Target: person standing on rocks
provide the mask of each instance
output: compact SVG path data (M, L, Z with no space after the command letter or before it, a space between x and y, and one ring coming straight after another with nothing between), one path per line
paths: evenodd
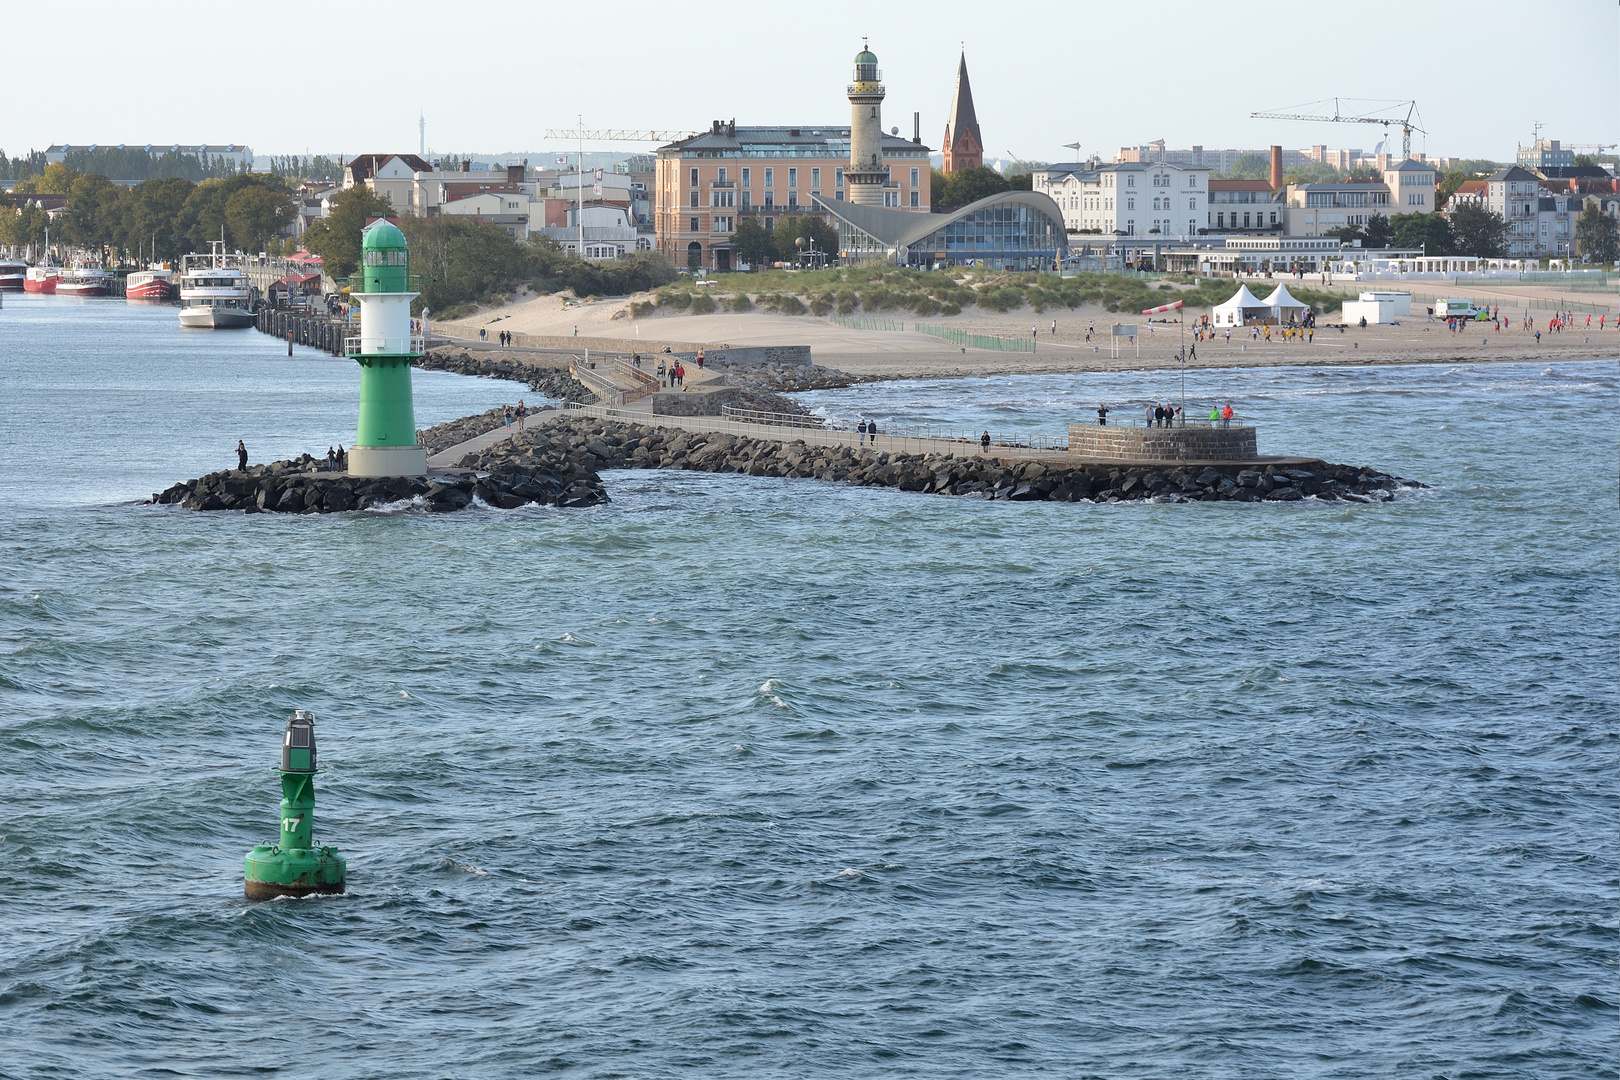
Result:
M336 455L333 448L329 446L326 458L326 468L328 472L336 471Z
M981 436L980 442L982 453L988 453L991 442L990 435L986 429Z
M243 441L239 440L236 450L238 458L238 468L241 470L246 470L248 466L248 453Z

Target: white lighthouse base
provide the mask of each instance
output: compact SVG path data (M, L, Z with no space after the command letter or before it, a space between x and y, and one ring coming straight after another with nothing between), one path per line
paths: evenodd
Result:
M351 476L366 477L421 476L427 473L427 450L420 446L403 446L369 447L356 445L348 450L348 472Z

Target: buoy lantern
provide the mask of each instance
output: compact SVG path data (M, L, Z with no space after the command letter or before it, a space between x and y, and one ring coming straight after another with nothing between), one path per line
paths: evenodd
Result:
M280 841L260 844L251 849L244 861L244 889L249 900L266 900L281 896L301 897L313 894L339 894L345 891L346 861L334 846L315 846L313 839L314 790L313 779L318 769L313 714L297 709L287 723L283 739L280 769L282 788Z

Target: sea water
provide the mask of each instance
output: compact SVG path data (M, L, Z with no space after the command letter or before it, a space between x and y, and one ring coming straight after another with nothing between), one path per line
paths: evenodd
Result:
M613 502L595 509L281 516L195 513L134 502L175 481L232 464L238 437L258 461L350 441L357 376L353 364L247 333L179 331L171 309L7 296L0 337L0 1076L577 1076L1614 1077L1617 1052L1617 524L1616 363L1189 373L1189 394L1256 418L1262 448L1380 468L1430 485L1389 505L1000 503L747 476L627 471L604 474ZM1059 433L1105 400L1120 408L1179 397L1179 374L1035 376L869 385L810 396L829 415ZM276 831L278 740L291 709L314 710L320 747L316 836L348 855L350 891L342 898L245 904L241 856ZM522 387L419 372L421 425L517 400Z

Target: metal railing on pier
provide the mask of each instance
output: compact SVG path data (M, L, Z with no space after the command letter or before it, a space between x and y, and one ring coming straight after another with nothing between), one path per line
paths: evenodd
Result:
M783 428L860 435L859 424L814 415L773 413L722 406L722 418L746 424ZM865 435L922 442L981 445L985 432L938 429L923 426L884 424L877 421L864 421L868 426ZM991 446L1002 448L1066 452L1068 447L1067 436L1019 432L990 432Z

